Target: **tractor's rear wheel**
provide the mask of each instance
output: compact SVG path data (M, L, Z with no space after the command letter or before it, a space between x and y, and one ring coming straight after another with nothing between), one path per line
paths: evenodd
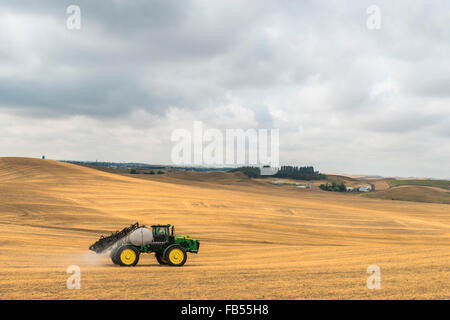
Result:
M133 246L130 245L126 245L121 247L117 250L116 256L120 266L134 266L138 263L139 259L140 252Z
M162 254L158 253L155 253L156 260L157 260L160 265L166 265L168 264L166 260L163 258Z
M165 254L165 259L170 266L183 266L185 263L187 259L187 254L185 250L180 246L176 246L168 248Z

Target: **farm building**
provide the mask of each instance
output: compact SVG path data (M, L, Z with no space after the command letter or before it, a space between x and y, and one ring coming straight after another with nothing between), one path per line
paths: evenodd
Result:
M358 189L359 192L370 192L372 190L371 186L359 186Z

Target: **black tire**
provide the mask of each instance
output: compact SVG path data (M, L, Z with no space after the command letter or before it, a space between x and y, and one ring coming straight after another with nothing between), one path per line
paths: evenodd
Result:
M160 265L166 265L168 264L166 260L161 256L163 255L159 253L155 253L156 260L157 260Z
M115 247L115 248L111 250L110 257L113 263L117 265L119 265L119 261L117 253L118 251L118 247Z
M175 266L179 267L184 265L185 264L187 259L187 254L183 247L176 245L178 246L173 246L166 249L165 256L164 258L170 266Z
M129 267L134 266L138 263L139 259L140 253L134 246L130 245L126 245L119 248L118 249L116 254L117 260L120 266L127 266ZM125 258L130 257L129 261ZM134 252L134 260L133 257L133 253L131 253ZM133 252L129 252L128 250L130 250ZM127 249L127 252L123 252L126 251Z

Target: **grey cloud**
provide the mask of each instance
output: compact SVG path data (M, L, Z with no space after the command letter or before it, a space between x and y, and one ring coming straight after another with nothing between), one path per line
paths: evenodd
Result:
M394 152L388 143L394 134L398 142L407 141L408 150L399 148L398 154L414 155L417 150L414 146L415 130L431 142L449 136L445 125L449 120L450 23L448 16L450 5L448 1L377 1L381 10L382 30L368 30L366 26L366 7L373 3L330 1L124 1L54 1L41 2L31 1L3 1L0 5L0 14L22 17L21 23L14 25L7 19L0 19L0 118L15 114L18 124L29 125L27 118L42 118L65 122L72 117L79 116L109 124L111 130L128 127L132 133L137 121L139 130L159 128L156 132L166 138L171 134L163 130L179 124L173 117L188 115L212 124L231 123L280 128L282 154L291 160L305 152L324 167L349 172L356 166L357 172L364 173L364 154L370 154L370 159L383 158L383 152ZM82 30L71 31L66 29L66 9L71 3L81 6ZM390 173L391 162L371 163L367 169ZM373 136L372 147L356 137ZM352 153L359 158L359 163L345 164ZM106 148L102 154L116 156L117 152ZM148 122L135 120L140 112ZM341 167L333 167L329 153ZM245 114L248 119L239 119L239 112ZM76 130L83 130L83 125L77 122ZM435 164L443 154L435 154ZM416 172L411 163L411 176ZM232 104L238 104L239 108L233 109ZM26 26L32 22L39 25ZM434 173L439 174L439 165Z

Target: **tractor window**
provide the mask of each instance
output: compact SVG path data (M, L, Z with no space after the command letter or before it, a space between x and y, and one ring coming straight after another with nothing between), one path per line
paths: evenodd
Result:
M153 231L154 235L155 242L156 241L165 241L167 236L168 236L168 228L164 227L155 227Z
M154 235L167 235L167 232L166 228L160 227L158 227L154 229Z

